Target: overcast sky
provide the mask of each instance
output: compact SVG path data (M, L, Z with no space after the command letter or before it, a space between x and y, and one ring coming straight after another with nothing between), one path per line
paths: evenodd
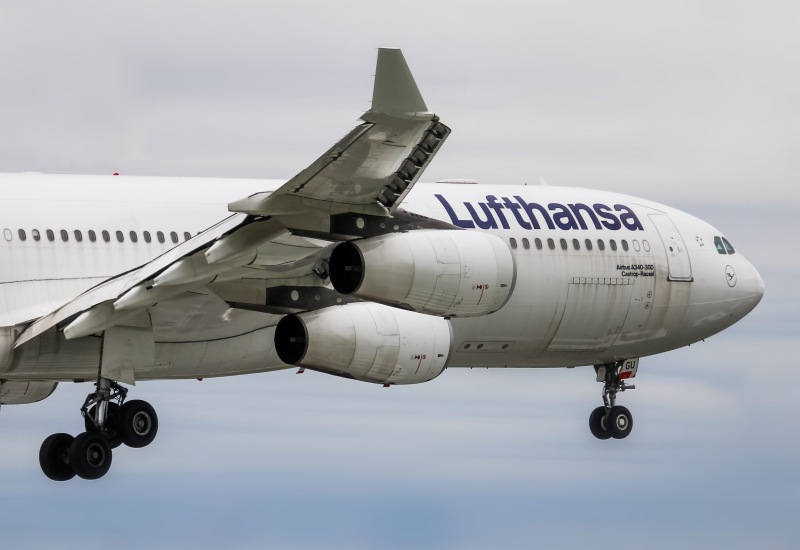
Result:
M701 344L641 361L636 390L620 397L636 416L633 436L623 441L597 441L588 433L588 414L601 400L592 370L447 371L432 383L388 389L309 372L299 377L291 371L223 380L142 383L132 393L156 406L162 423L158 439L146 450L119 449L110 474L98 482L55 483L43 478L36 460L41 439L56 431L79 431L78 408L90 387L66 384L41 404L2 408L0 420L0 539L4 548L81 547L100 538L118 548L641 548L797 548L800 544L800 369L796 242L800 232L800 3L788 1L434 2L97 1L49 2L1 0L0 5L0 171L291 178L351 128L369 105L377 47L401 46L428 105L454 132L422 179L470 177L485 183L538 183L606 189L643 196L689 211L719 227L758 268L766 282L766 299L741 323Z

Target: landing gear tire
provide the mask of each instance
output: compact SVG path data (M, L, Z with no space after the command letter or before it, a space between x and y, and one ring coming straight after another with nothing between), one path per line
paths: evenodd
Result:
M149 445L155 438L158 428L158 419L153 407L145 401L139 400L132 400L123 404L114 418L114 426L121 441L130 447L139 448Z
M70 463L70 449L74 439L71 435L63 433L57 433L46 438L40 447L39 458L40 465L43 472L50 479L56 481L66 481L71 479L77 474Z
M623 439L629 435L633 426L633 420L630 412L625 406L615 406L610 408L606 422L611 437L618 439Z
M138 448L147 446L154 440L158 429L158 418L153 407L142 400L125 401L128 390L112 380L99 376L95 385L97 390L88 394L80 410L82 415L86 431L75 437L68 434L53 434L42 443L39 454L39 460L42 471L49 478L56 481L65 481L77 476L88 480L99 479L109 471L112 461L112 449L124 443L128 446Z
M638 359L604 364L595 366L597 381L603 383L602 397L604 405L593 410L590 416L589 424L592 434L599 439L625 439L630 433L633 426L632 416L629 410L623 406L616 405L616 397L619 392L635 389L634 385L627 384L626 379L632 377L638 364ZM623 379L622 372L624 366L626 370L624 374L627 378Z
M84 419L86 432L93 432L104 433L110 447L114 449L120 446L122 442L114 425L114 420L120 409L120 405L114 402L107 403L107 428L105 432L100 432L96 424L92 421L96 416L96 411L97 405L94 405L88 410Z
M603 405L594 409L590 415L589 420L589 425L591 432L597 439L604 440L609 439L612 435L607 428L606 409Z
M112 450L105 438L99 432L85 432L76 436L69 448L69 456L70 464L79 477L89 480L98 479L106 474L111 466L112 458Z

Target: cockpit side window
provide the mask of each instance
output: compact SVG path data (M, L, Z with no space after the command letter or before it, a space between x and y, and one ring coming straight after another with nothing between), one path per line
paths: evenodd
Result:
M728 240L724 237L722 237L722 240L724 244L726 250L728 254L733 254L736 252L735 251L733 247Z
M714 236L714 242L716 249L719 254L727 254L725 247L722 241L722 238L718 236Z

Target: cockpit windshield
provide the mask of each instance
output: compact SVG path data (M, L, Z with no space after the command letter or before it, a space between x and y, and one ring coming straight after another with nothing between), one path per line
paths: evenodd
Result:
M725 237L715 236L714 238L714 242L716 249L719 254L727 254L731 255L735 253L735 250L729 241Z

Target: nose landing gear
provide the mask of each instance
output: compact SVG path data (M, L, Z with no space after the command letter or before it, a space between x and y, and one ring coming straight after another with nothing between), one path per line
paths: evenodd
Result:
M604 440L609 438L622 439L629 435L633 426L633 416L627 408L616 404L616 393L635 388L634 384L630 385L625 382L626 377L633 377L638 367L638 360L628 360L628 361L596 366L597 376L597 381L605 383L602 394L604 405L593 410L589 418L589 425L591 433L598 439ZM631 361L636 361L631 366Z
M39 460L43 473L49 478L56 481L67 481L76 475L84 479L97 479L108 473L112 460L112 449L123 443L129 447L140 448L149 445L155 438L158 428L158 418L152 406L145 401L137 400L125 402L128 390L108 379L100 377L96 385L97 390L88 395L81 409L86 431L75 437L65 433L54 434L45 439L40 449Z

